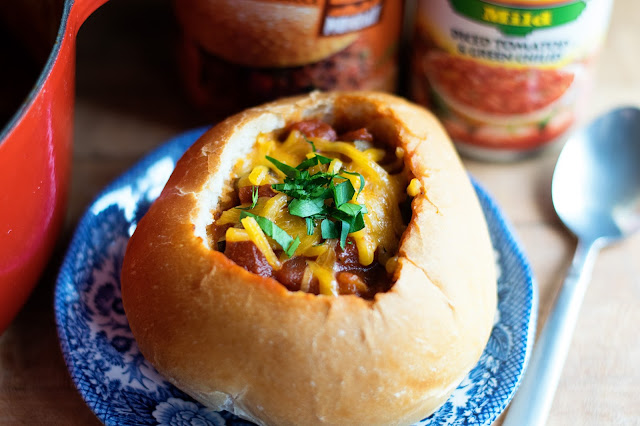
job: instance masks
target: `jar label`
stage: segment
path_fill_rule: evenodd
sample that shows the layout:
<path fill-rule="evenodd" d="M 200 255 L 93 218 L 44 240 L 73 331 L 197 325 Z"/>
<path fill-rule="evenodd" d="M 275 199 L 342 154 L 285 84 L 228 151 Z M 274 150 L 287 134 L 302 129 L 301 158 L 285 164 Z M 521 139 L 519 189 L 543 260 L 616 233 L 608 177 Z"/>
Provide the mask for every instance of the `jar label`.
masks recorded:
<path fill-rule="evenodd" d="M 174 2 L 176 14 L 182 28 L 181 68 L 191 97 L 200 106 L 217 110 L 223 115 L 276 98 L 316 90 L 371 90 L 394 91 L 396 86 L 398 49 L 403 13 L 402 1 L 392 0 L 181 0 Z"/>
<path fill-rule="evenodd" d="M 322 36 L 329 36 L 350 33 L 350 32 L 359 31 L 377 24 L 380 20 L 382 9 L 382 0 L 370 0 L 366 1 L 352 0 L 328 0 L 322 26 Z"/>
<path fill-rule="evenodd" d="M 455 12 L 474 21 L 493 25 L 506 35 L 519 36 L 526 36 L 536 29 L 550 28 L 565 24 L 576 20 L 582 12 L 586 6 L 584 0 L 549 8 L 530 8 L 515 7 L 477 0 L 451 0 L 451 4 Z"/>
<path fill-rule="evenodd" d="M 433 108 L 455 141 L 489 149 L 530 150 L 560 138 L 577 120 L 592 78 L 594 60 L 607 28 L 612 0 L 586 0 L 582 1 L 532 0 L 491 1 L 475 0 L 420 0 L 413 49 L 411 93 L 414 99 Z"/>

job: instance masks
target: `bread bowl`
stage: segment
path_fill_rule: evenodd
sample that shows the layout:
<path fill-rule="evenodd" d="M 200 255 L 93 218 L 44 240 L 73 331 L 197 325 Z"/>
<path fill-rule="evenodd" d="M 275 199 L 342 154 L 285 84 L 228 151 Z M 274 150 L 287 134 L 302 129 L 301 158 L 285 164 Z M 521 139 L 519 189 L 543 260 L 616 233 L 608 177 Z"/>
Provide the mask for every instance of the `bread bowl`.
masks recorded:
<path fill-rule="evenodd" d="M 139 223 L 128 245 L 122 269 L 122 297 L 127 318 L 142 353 L 168 380 L 206 406 L 223 409 L 260 424 L 411 424 L 437 409 L 476 363 L 490 334 L 496 306 L 496 280 L 493 252 L 482 212 L 466 173 L 441 126 L 426 110 L 392 95 L 369 92 L 318 93 L 280 100 L 234 115 L 208 131 L 182 157 L 162 193 Z M 400 158 L 412 196 L 409 222 L 398 228 L 392 221 L 368 219 L 366 230 L 385 241 L 381 233 L 398 236 L 394 251 L 382 259 L 382 249 L 375 249 L 375 259 L 388 270 L 388 284 L 368 293 L 342 294 L 340 284 L 327 291 L 293 291 L 268 274 L 251 273 L 215 248 L 221 236 L 215 223 L 237 204 L 235 170 L 261 148 L 259 138 L 290 139 L 292 123 L 318 119 L 344 132 L 366 127 L 377 144 L 386 144 Z M 374 176 L 367 175 L 365 189 L 350 201 L 376 206 L 376 200 L 390 200 L 376 185 Z M 322 146 L 322 138 L 304 137 L 302 143 L 307 146 L 306 138 Z M 321 156 L 320 152 L 307 152 L 306 158 Z M 276 255 L 285 262 L 284 248 Z M 356 247 L 358 235 L 349 234 Z M 345 169 L 355 165 L 343 159 Z"/>

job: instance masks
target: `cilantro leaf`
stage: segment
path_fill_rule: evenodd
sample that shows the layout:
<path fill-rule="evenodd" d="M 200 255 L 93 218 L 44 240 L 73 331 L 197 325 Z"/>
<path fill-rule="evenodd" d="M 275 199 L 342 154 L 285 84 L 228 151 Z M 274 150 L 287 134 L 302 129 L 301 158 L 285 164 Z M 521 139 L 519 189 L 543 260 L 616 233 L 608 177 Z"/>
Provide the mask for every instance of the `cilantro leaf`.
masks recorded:
<path fill-rule="evenodd" d="M 292 257 L 295 252 L 301 241 L 298 235 L 292 242 L 287 250 L 285 250 L 285 254 L 286 253 L 288 257 Z"/>
<path fill-rule="evenodd" d="M 307 217 L 305 218 L 307 230 L 307 235 L 313 235 L 315 227 L 315 222 L 312 217 Z"/>
<path fill-rule="evenodd" d="M 350 229 L 350 233 L 359 231 L 365 227 L 363 214 L 366 213 L 366 208 L 362 205 L 349 203 L 345 203 L 339 208 L 330 208 L 328 215 L 332 218 L 345 224 L 348 224 Z"/>
<path fill-rule="evenodd" d="M 355 193 L 355 190 L 350 180 L 347 180 L 337 185 L 333 186 L 333 195 L 334 201 L 336 206 L 339 207 L 344 204 L 351 200 Z"/>
<path fill-rule="evenodd" d="M 365 226 L 363 214 L 362 210 L 356 214 L 356 215 L 354 219 L 350 224 L 351 231 L 349 232 L 356 232 L 364 228 Z"/>
<path fill-rule="evenodd" d="M 305 160 L 298 165 L 295 169 L 302 170 L 306 170 L 310 168 L 319 164 L 328 164 L 333 160 L 329 158 L 324 156 L 317 154 L 312 157 Z"/>
<path fill-rule="evenodd" d="M 351 216 L 355 216 L 360 212 L 367 213 L 366 207 L 364 205 L 358 204 L 348 203 L 344 203 L 338 207 L 338 211 L 339 210 Z"/>
<path fill-rule="evenodd" d="M 317 158 L 319 163 L 324 165 L 325 164 L 330 164 L 333 159 L 319 154 L 316 154 L 315 158 Z"/>
<path fill-rule="evenodd" d="M 308 195 L 309 195 L 309 198 L 320 198 L 324 200 L 331 198 L 333 193 L 332 187 L 325 187 L 321 186 L 313 189 L 311 191 Z"/>
<path fill-rule="evenodd" d="M 312 158 L 308 158 L 302 162 L 297 166 L 296 167 L 297 170 L 306 170 L 318 164 L 318 160 L 314 157 L 310 157 Z"/>
<path fill-rule="evenodd" d="M 322 214 L 327 210 L 324 203 L 324 199 L 320 198 L 315 199 L 295 199 L 290 202 L 289 206 L 289 210 L 290 214 L 301 217 L 307 217 Z"/>
<path fill-rule="evenodd" d="M 258 186 L 253 185 L 255 186 L 252 186 L 252 202 L 250 206 L 246 207 L 236 207 L 237 209 L 244 210 L 251 210 L 255 208 L 257 204 L 258 200 L 259 190 Z"/>
<path fill-rule="evenodd" d="M 349 213 L 342 210 L 340 210 L 334 207 L 331 207 L 328 211 L 328 216 L 336 220 L 344 222 L 352 222 L 354 218 L 354 216 Z"/>
<path fill-rule="evenodd" d="M 298 170 L 269 156 L 266 156 L 266 159 L 269 161 L 281 171 L 288 177 L 291 178 L 295 178 L 298 176 L 299 172 Z"/>
<path fill-rule="evenodd" d="M 282 192 L 286 192 L 303 189 L 302 185 L 296 182 L 284 182 L 286 183 L 277 184 L 273 184 L 272 187 L 275 190 Z"/>
<path fill-rule="evenodd" d="M 340 243 L 339 241 L 340 247 L 344 250 L 345 248 L 346 240 L 348 235 L 350 231 L 350 227 L 349 223 L 343 221 L 341 225 L 340 238 Z"/>
<path fill-rule="evenodd" d="M 305 137 L 305 141 L 311 145 L 312 149 L 313 152 L 317 152 L 317 150 L 313 141 Z"/>
<path fill-rule="evenodd" d="M 311 140 L 304 138 L 311 145 L 314 155 L 304 160 L 294 168 L 269 156 L 265 157 L 287 176 L 282 183 L 272 185 L 273 189 L 290 197 L 288 208 L 290 214 L 305 219 L 306 226 L 308 235 L 313 235 L 315 228 L 319 222 L 321 229 L 321 238 L 326 239 L 339 238 L 340 246 L 344 248 L 348 234 L 365 228 L 364 216 L 368 211 L 364 205 L 350 202 L 353 198 L 361 193 L 365 186 L 365 180 L 362 174 L 345 170 L 338 173 L 331 173 L 324 171 L 317 171 L 311 175 L 310 169 L 315 166 L 330 164 L 334 159 L 318 154 L 315 146 Z M 270 236 L 278 234 L 274 224 L 270 225 L 265 222 L 263 231 Z M 357 192 L 351 180 L 341 174 L 358 176 L 360 180 L 360 186 Z M 283 247 L 290 247 L 294 242 L 288 234 L 289 239 Z"/>
<path fill-rule="evenodd" d="M 358 191 L 358 196 L 359 196 L 365 186 L 365 180 L 362 174 L 355 172 L 348 171 L 346 170 L 342 170 L 341 173 L 343 173 L 351 175 L 358 176 L 360 180 L 360 187 Z"/>
<path fill-rule="evenodd" d="M 286 254 L 290 257 L 294 254 L 297 247 L 300 243 L 299 237 L 297 235 L 295 240 L 285 231 L 267 218 L 243 210 L 240 215 L 240 219 L 247 217 L 253 217 L 266 235 L 270 237 L 280 245 Z"/>
<path fill-rule="evenodd" d="M 337 227 L 335 223 L 328 219 L 324 219 L 321 223 L 321 235 L 323 239 L 329 239 L 338 238 L 340 235 L 338 231 Z"/>

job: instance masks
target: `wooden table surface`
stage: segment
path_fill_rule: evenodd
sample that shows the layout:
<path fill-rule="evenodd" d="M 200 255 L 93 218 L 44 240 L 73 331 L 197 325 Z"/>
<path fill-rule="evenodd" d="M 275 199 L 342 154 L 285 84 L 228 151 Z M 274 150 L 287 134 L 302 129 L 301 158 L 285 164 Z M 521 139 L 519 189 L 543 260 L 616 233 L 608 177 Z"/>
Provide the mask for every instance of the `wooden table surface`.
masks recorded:
<path fill-rule="evenodd" d="M 80 216 L 98 191 L 132 165 L 147 152 L 181 131 L 207 123 L 211 119 L 193 110 L 183 95 L 174 58 L 176 29 L 168 1 L 141 0 L 134 2 L 112 0 L 90 18 L 79 33 L 77 56 L 77 94 L 73 172 L 67 223 L 51 262 L 33 295 L 11 326 L 0 338 L 0 424 L 43 424 L 84 425 L 99 424 L 72 384 L 60 351 L 54 323 L 52 300 L 55 277 L 71 234 Z M 640 425 L 640 339 L 637 334 L 640 317 L 640 235 L 603 251 L 598 258 L 550 416 L 548 425 Z M 570 261 L 576 242 L 559 223 L 550 204 L 550 179 L 557 156 L 557 149 L 535 158 L 511 164 L 495 164 L 465 161 L 472 174 L 490 191 L 512 223 L 532 265 L 539 286 L 540 304 L 539 325 L 544 321 Z M 590 118 L 609 108 L 623 104 L 640 105 L 640 24 L 640 2 L 633 0 L 616 0 L 611 28 L 600 62 L 597 87 L 589 110 Z"/>

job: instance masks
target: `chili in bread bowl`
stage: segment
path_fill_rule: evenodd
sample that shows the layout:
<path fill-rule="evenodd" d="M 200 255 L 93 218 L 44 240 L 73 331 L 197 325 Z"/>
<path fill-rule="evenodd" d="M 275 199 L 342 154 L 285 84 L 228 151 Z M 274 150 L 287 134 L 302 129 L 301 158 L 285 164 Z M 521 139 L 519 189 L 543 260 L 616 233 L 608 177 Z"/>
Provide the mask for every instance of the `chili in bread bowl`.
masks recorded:
<path fill-rule="evenodd" d="M 162 193 L 138 225 L 128 245 L 122 271 L 122 297 L 129 324 L 143 354 L 168 380 L 206 406 L 226 410 L 260 424 L 408 424 L 422 419 L 439 407 L 476 363 L 490 335 L 496 306 L 496 276 L 493 252 L 484 218 L 471 184 L 449 140 L 437 120 L 424 109 L 392 95 L 369 92 L 316 93 L 280 100 L 236 114 L 209 130 L 183 155 Z M 334 196 L 325 198 L 324 217 L 312 217 L 315 228 L 287 226 L 263 206 L 283 193 L 284 185 L 251 191 L 251 201 L 238 188 L 243 178 L 260 187 L 260 167 L 267 165 L 269 179 L 303 172 L 336 174 L 324 188 Z M 356 271 L 353 285 L 340 283 L 337 264 L 332 278 L 325 279 L 327 263 L 319 265 L 311 280 L 298 277 L 295 285 L 279 282 L 275 273 L 287 262 L 303 257 L 305 268 L 314 269 L 313 248 L 329 245 L 337 256 L 355 246 L 359 261 L 378 263 L 376 283 Z M 344 237 L 316 230 L 327 219 L 340 229 L 345 221 L 331 215 L 345 203 L 365 206 L 365 227 Z M 361 140 L 341 143 L 355 147 L 339 152 L 325 132 L 319 136 L 295 123 L 321 123 L 336 130 L 336 138 Z M 297 231 L 301 242 L 292 250 L 293 241 L 269 236 L 256 217 L 265 217 L 290 235 Z M 242 256 L 274 256 L 264 269 L 251 272 L 243 267 Z M 308 167 L 293 164 L 277 167 L 300 149 Z M 353 182 L 347 202 L 332 188 L 346 182 Z M 404 224 L 399 206 L 407 196 L 410 201 L 410 219 Z M 218 224 L 232 208 L 240 212 L 237 222 Z M 287 195 L 281 211 L 293 217 L 291 204 L 298 198 Z M 254 245 L 235 246 L 242 255 L 227 253 L 227 246 L 241 240 Z M 400 159 L 400 166 L 391 158 L 371 150 L 385 149 Z M 366 166 L 353 159 L 359 154 L 372 156 Z M 319 156 L 343 162 L 338 171 Z M 281 156 L 277 161 L 263 160 L 270 152 Z M 372 142 L 363 143 L 363 129 L 371 135 Z M 288 142 L 298 139 L 295 150 Z M 366 183 L 360 192 L 360 178 Z"/>

